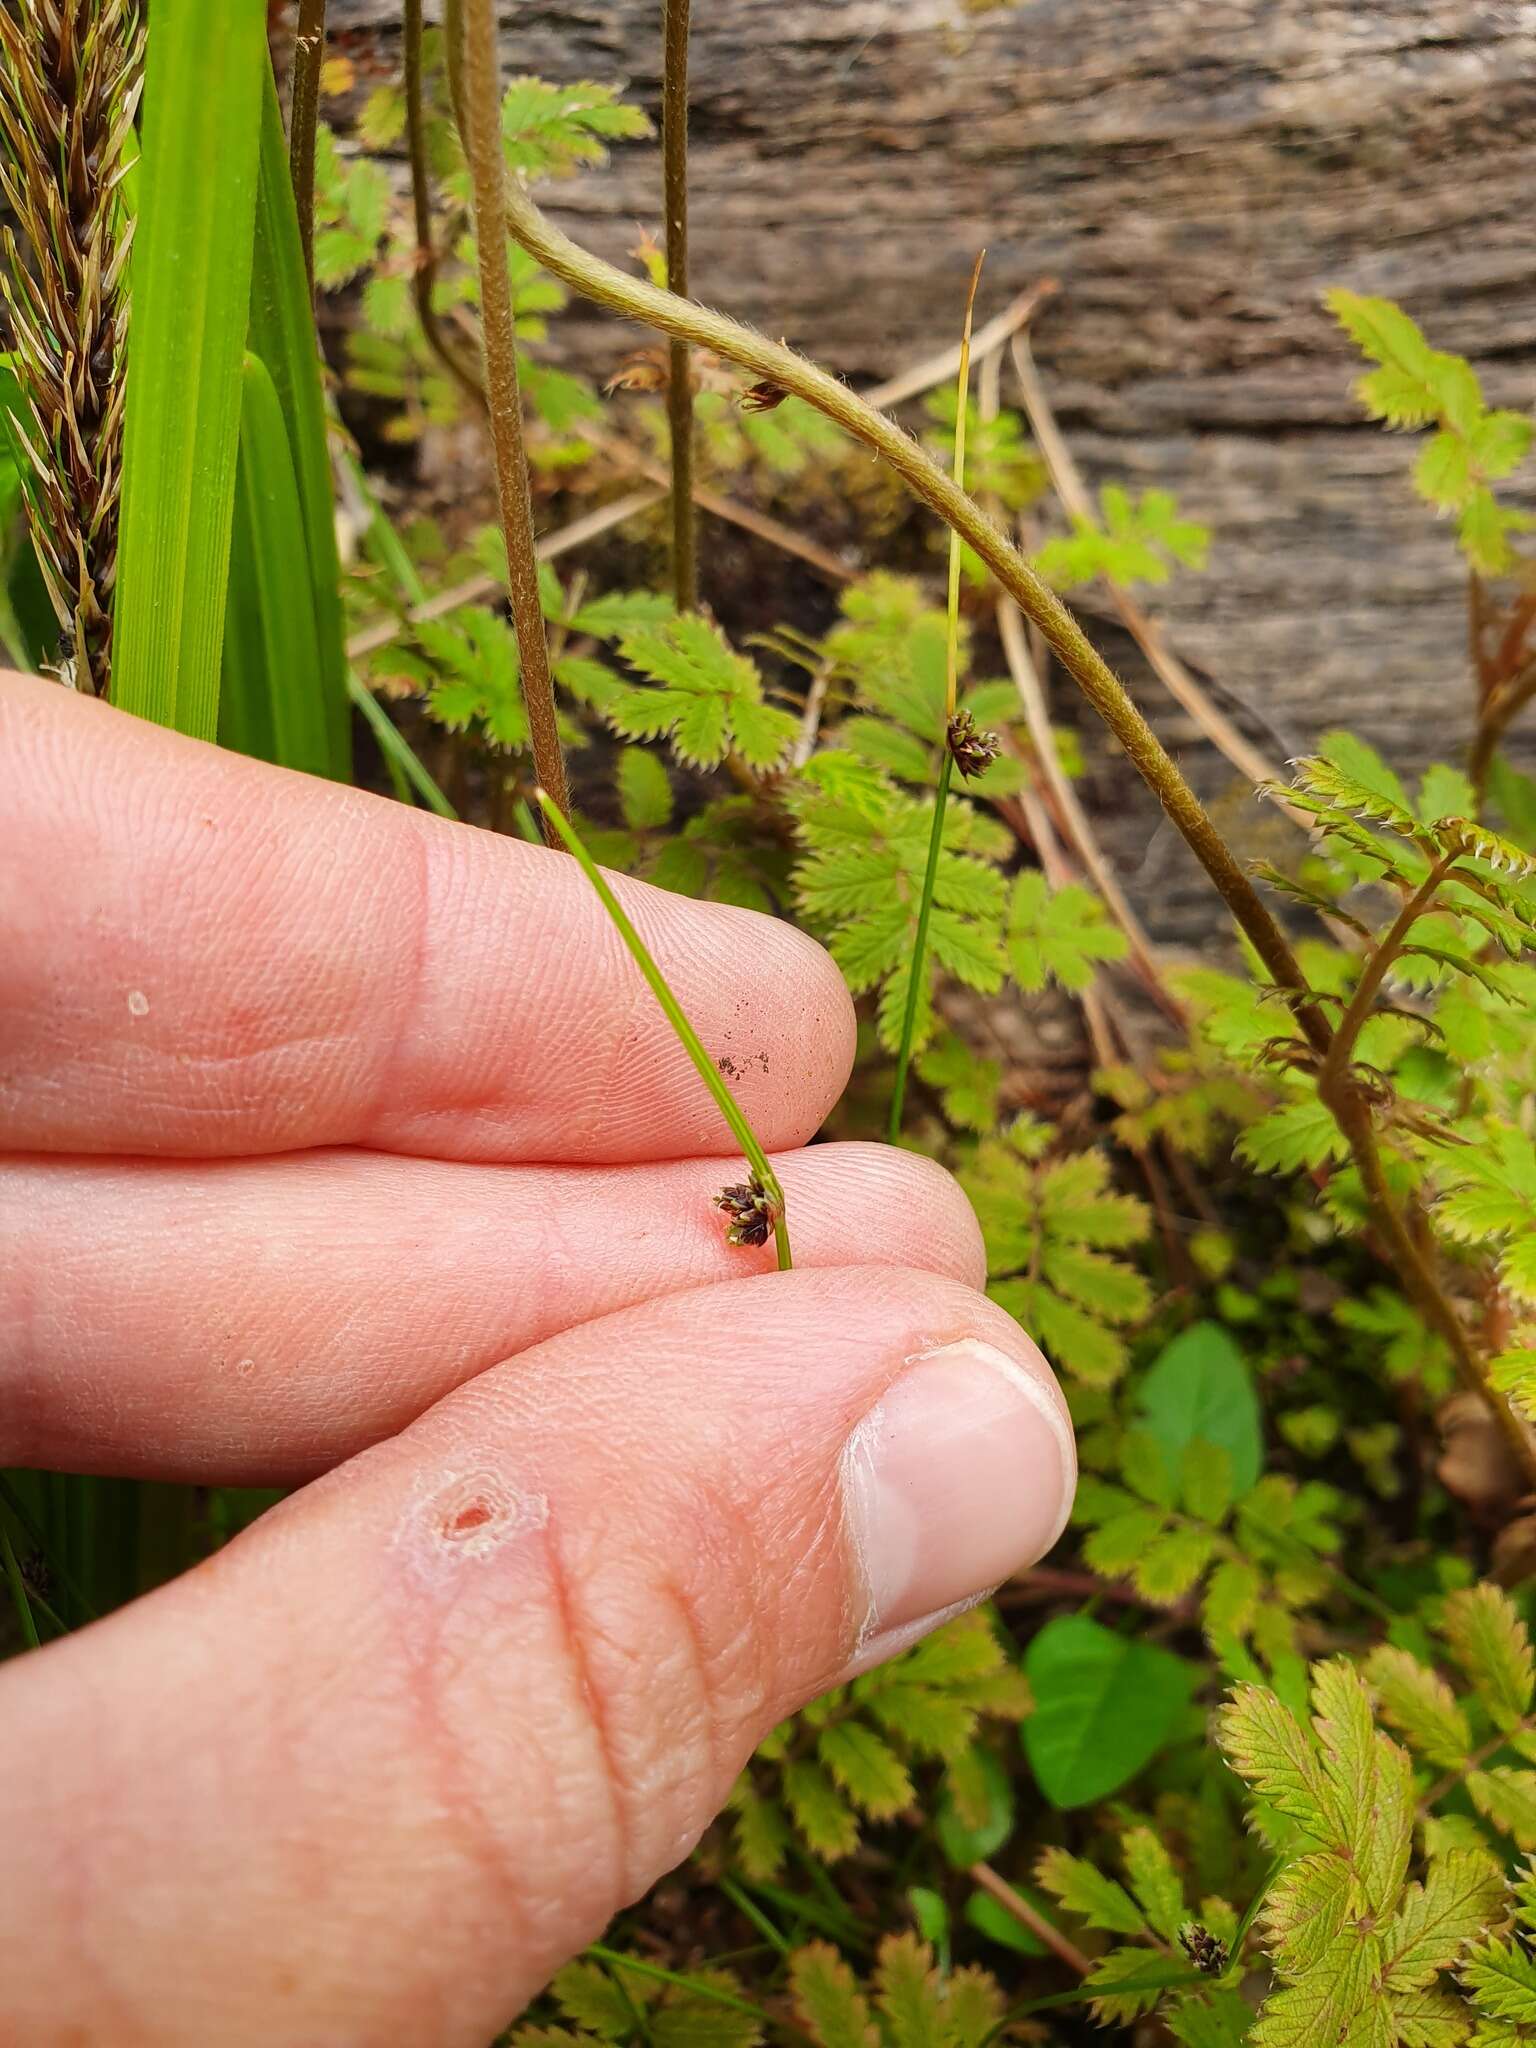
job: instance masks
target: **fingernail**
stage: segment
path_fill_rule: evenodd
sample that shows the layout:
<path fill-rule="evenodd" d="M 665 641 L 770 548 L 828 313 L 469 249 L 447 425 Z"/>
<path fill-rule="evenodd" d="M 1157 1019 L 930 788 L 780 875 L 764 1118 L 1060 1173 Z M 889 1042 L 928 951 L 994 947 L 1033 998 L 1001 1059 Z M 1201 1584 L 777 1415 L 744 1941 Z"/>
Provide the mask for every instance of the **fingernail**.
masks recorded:
<path fill-rule="evenodd" d="M 1066 1522 L 1075 1486 L 1076 1462 L 1071 1430 L 1058 1398 L 1044 1378 L 990 1344 L 966 1338 L 915 1358 L 851 1435 L 844 1452 L 842 1478 L 847 1528 L 863 1580 L 866 1603 L 857 1662 L 866 1666 L 879 1637 L 916 1639 L 925 1629 L 979 1598 L 1051 1549 Z"/>

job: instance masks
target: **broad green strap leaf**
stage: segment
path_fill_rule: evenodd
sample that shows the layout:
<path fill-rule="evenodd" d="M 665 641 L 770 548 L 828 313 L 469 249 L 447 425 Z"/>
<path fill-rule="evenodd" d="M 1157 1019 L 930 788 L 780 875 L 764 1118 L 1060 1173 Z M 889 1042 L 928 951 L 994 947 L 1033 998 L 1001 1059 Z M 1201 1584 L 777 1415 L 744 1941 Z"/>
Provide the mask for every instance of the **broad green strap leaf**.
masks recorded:
<path fill-rule="evenodd" d="M 344 782 L 351 780 L 351 742 L 333 496 L 321 369 L 281 115 L 270 65 L 263 66 L 260 146 L 250 301 L 248 347 L 268 370 L 287 430 L 297 485 L 305 550 L 304 583 L 312 604 L 320 659 L 318 668 L 302 677 L 274 677 L 274 688 L 306 686 L 320 691 L 326 738 L 326 767 L 317 770 Z"/>
<path fill-rule="evenodd" d="M 131 268 L 133 321 L 127 380 L 123 493 L 114 649 L 114 701 L 126 710 L 203 738 L 215 737 L 251 271 L 261 97 L 267 64 L 265 0 L 155 0 L 148 36 L 140 213 Z"/>
<path fill-rule="evenodd" d="M 226 746 L 317 775 L 328 773 L 331 755 L 320 676 L 321 656 L 309 583 L 298 485 L 281 406 L 272 377 L 259 357 L 246 355 L 242 384 L 243 394 L 218 739 Z"/>

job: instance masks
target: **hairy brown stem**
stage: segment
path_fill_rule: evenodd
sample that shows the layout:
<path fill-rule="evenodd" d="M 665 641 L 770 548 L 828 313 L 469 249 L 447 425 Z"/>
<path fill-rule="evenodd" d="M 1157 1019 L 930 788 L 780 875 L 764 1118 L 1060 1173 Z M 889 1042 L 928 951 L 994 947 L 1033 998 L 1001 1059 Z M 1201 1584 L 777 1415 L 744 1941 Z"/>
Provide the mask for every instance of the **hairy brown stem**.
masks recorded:
<path fill-rule="evenodd" d="M 320 80 L 325 44 L 326 0 L 301 0 L 295 48 L 289 140 L 290 148 L 290 172 L 295 195 L 304 267 L 311 294 L 314 289 L 314 199 Z"/>
<path fill-rule="evenodd" d="M 520 661 L 520 684 L 527 713 L 537 780 L 564 816 L 570 806 L 540 598 L 516 353 L 515 320 L 506 248 L 508 187 L 502 151 L 500 69 L 494 0 L 450 0 L 447 17 L 449 47 L 461 133 L 471 174 L 480 287 L 486 397 L 494 451 L 500 513 L 508 567 L 508 590 Z"/>
<path fill-rule="evenodd" d="M 666 260 L 669 287 L 678 297 L 688 297 L 688 81 L 690 0 L 663 0 L 663 65 L 662 132 Z M 697 542 L 693 490 L 694 450 L 694 406 L 690 348 L 686 338 L 674 335 L 669 339 L 668 413 L 670 442 L 672 541 L 674 593 L 679 611 L 697 609 Z"/>
<path fill-rule="evenodd" d="M 1087 1976 L 1093 1967 L 1089 1958 L 987 1863 L 979 1862 L 970 1868 L 968 1875 L 987 1892 L 1067 1966 L 1080 1976 Z"/>
<path fill-rule="evenodd" d="M 438 260 L 432 211 L 431 176 L 427 142 L 422 54 L 423 0 L 405 0 L 404 31 L 404 73 L 406 126 L 416 250 L 412 287 L 418 319 L 429 347 L 459 385 L 482 408 L 486 402 L 484 386 L 475 367 L 451 341 L 437 315 L 434 299 Z"/>

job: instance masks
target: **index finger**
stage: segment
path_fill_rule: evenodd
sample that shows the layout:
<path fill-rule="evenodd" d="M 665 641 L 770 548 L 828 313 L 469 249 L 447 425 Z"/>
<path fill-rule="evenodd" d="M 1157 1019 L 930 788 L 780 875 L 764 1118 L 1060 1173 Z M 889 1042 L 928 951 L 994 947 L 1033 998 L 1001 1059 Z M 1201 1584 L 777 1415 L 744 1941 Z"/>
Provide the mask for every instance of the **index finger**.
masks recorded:
<path fill-rule="evenodd" d="M 271 768 L 150 726 L 46 682 L 2 676 L 0 700 L 0 1144 L 16 1150 L 217 1156 L 345 1143 L 453 1159 L 617 1162 L 734 1152 L 734 1140 L 580 871 L 570 857 L 429 817 L 387 800 Z M 626 907 L 767 1148 L 803 1144 L 838 1096 L 852 1062 L 852 1008 L 836 967 L 812 941 L 778 920 L 616 879 Z"/>

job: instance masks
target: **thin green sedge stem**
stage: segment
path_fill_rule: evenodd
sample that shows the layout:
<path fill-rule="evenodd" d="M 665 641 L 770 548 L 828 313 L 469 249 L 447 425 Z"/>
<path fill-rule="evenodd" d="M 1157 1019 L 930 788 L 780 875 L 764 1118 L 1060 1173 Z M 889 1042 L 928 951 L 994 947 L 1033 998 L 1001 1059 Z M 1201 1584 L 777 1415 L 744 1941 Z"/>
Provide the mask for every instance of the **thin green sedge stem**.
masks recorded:
<path fill-rule="evenodd" d="M 353 670 L 349 669 L 347 677 L 348 696 L 368 724 L 390 769 L 399 773 L 418 793 L 430 809 L 446 819 L 457 820 L 459 814 L 375 697 Z"/>
<path fill-rule="evenodd" d="M 718 1881 L 718 1888 L 735 1905 L 737 1909 L 764 1937 L 767 1942 L 783 1956 L 791 1953 L 793 1945 L 756 1903 L 729 1877 L 722 1876 Z"/>
<path fill-rule="evenodd" d="M 890 1143 L 899 1141 L 908 1075 L 913 1052 L 917 1017 L 925 977 L 927 942 L 953 759 L 948 730 L 957 708 L 961 535 L 952 525 L 949 537 L 947 614 L 945 730 L 932 827 L 918 911 L 888 1127 Z M 977 254 L 970 280 L 964 316 L 958 372 L 954 475 L 957 488 L 963 488 L 974 304 L 985 252 Z"/>
<path fill-rule="evenodd" d="M 24 1641 L 29 1649 L 40 1648 L 40 1639 L 24 1579 L 8 1531 L 0 1525 L 0 1554 Z"/>
<path fill-rule="evenodd" d="M 534 793 L 545 819 L 581 867 L 695 1067 L 713 1097 L 772 1206 L 778 1269 L 789 1270 L 792 1264 L 783 1191 L 761 1145 L 640 936 L 572 825 L 541 787 Z"/>
<path fill-rule="evenodd" d="M 974 304 L 986 251 L 982 249 L 977 255 L 970 280 L 964 318 L 957 381 L 957 400 L 954 465 L 956 487 L 964 489 L 967 421 Z M 960 533 L 952 526 L 949 535 L 947 608 L 946 675 L 946 720 L 953 718 L 957 708 L 958 678 L 959 607 L 962 554 Z"/>
<path fill-rule="evenodd" d="M 913 1051 L 916 1022 L 926 960 L 927 939 L 939 858 L 942 846 L 944 817 L 952 774 L 953 760 L 946 741 L 941 763 L 923 883 L 919 903 L 901 1038 L 889 1115 L 888 1136 L 891 1143 L 899 1141 L 907 1082 Z"/>
<path fill-rule="evenodd" d="M 663 108 L 662 129 L 667 275 L 670 290 L 682 297 L 689 296 L 687 171 L 688 75 L 690 0 L 663 0 Z M 670 444 L 674 592 L 678 611 L 694 611 L 698 605 L 696 520 L 693 492 L 694 452 L 694 409 L 690 345 L 675 335 L 669 341 L 668 412 Z"/>

